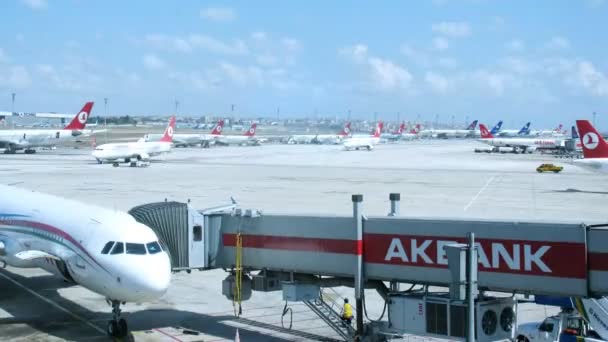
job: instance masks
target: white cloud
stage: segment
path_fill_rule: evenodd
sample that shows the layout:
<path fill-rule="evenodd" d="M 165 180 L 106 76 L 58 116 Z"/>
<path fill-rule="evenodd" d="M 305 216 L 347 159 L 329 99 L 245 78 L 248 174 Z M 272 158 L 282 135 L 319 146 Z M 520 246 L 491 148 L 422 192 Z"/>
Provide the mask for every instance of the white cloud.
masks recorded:
<path fill-rule="evenodd" d="M 352 46 L 346 47 L 339 50 L 339 54 L 347 57 L 352 60 L 355 64 L 363 67 L 365 71 L 371 79 L 374 87 L 383 90 L 387 90 L 408 89 L 414 77 L 407 69 L 389 60 L 369 55 L 367 45 L 361 44 L 357 44 Z"/>
<path fill-rule="evenodd" d="M 490 90 L 495 95 L 500 96 L 504 94 L 505 90 L 508 86 L 514 86 L 518 83 L 512 76 L 500 71 L 480 69 L 472 73 L 471 78 L 479 84 L 482 88 L 486 88 Z"/>
<path fill-rule="evenodd" d="M 468 36 L 472 33 L 469 24 L 466 22 L 441 22 L 432 25 L 432 31 L 436 33 L 444 35 L 449 37 L 460 38 Z"/>
<path fill-rule="evenodd" d="M 440 74 L 432 72 L 427 72 L 425 76 L 425 81 L 430 85 L 431 89 L 439 93 L 443 93 L 446 92 L 449 86 L 449 82 L 448 79 Z"/>
<path fill-rule="evenodd" d="M 20 33 L 19 33 L 17 34 L 16 34 L 15 38 L 16 42 L 20 44 L 24 43 L 25 39 L 24 35 Z"/>
<path fill-rule="evenodd" d="M 292 52 L 298 51 L 301 47 L 301 43 L 297 40 L 292 38 L 285 38 L 281 40 L 282 45 L 284 46 L 287 51 Z"/>
<path fill-rule="evenodd" d="M 47 9 L 48 5 L 46 0 L 21 0 L 23 4 L 24 4 L 31 9 L 36 10 L 43 10 Z"/>
<path fill-rule="evenodd" d="M 229 8 L 221 7 L 210 7 L 200 11 L 201 18 L 219 22 L 225 22 L 232 21 L 236 19 L 236 15 L 233 9 Z"/>
<path fill-rule="evenodd" d="M 339 50 L 340 54 L 341 54 L 350 58 L 357 63 L 361 63 L 365 61 L 368 57 L 367 55 L 368 53 L 368 48 L 366 45 L 362 44 L 356 44 L 356 45 L 343 48 Z"/>
<path fill-rule="evenodd" d="M 433 39 L 433 47 L 437 50 L 441 51 L 445 50 L 449 48 L 449 43 L 447 39 L 441 37 L 437 37 Z"/>
<path fill-rule="evenodd" d="M 386 60 L 375 57 L 371 57 L 368 62 L 372 70 L 372 77 L 380 87 L 380 88 L 388 90 L 397 89 L 405 89 L 411 84 L 413 77 L 408 70 L 396 64 L 389 60 Z"/>
<path fill-rule="evenodd" d="M 455 68 L 458 64 L 458 63 L 454 58 L 446 57 L 440 57 L 439 59 L 438 57 L 437 64 L 440 66 L 446 68 Z"/>
<path fill-rule="evenodd" d="M 275 56 L 270 54 L 262 54 L 257 56 L 256 57 L 256 62 L 261 65 L 268 66 L 272 66 L 277 64 L 279 59 Z"/>
<path fill-rule="evenodd" d="M 4 62 L 8 60 L 8 58 L 3 49 L 1 47 L 0 50 L 0 63 Z"/>
<path fill-rule="evenodd" d="M 165 62 L 161 59 L 155 55 L 151 54 L 146 54 L 143 58 L 143 63 L 146 68 L 152 70 L 156 70 L 163 69 L 165 66 Z"/>
<path fill-rule="evenodd" d="M 518 39 L 514 39 L 510 41 L 504 46 L 509 50 L 515 52 L 520 52 L 524 50 L 525 48 L 524 42 Z"/>
<path fill-rule="evenodd" d="M 32 83 L 30 73 L 26 67 L 17 65 L 18 66 L 10 66 L 4 69 L 0 69 L 0 78 L 4 86 L 16 89 L 23 89 L 29 87 Z"/>
<path fill-rule="evenodd" d="M 593 9 L 603 6 L 606 2 L 606 0 L 587 0 L 586 2 L 587 6 Z"/>
<path fill-rule="evenodd" d="M 248 49 L 245 43 L 241 40 L 234 40 L 233 42 L 227 43 L 209 36 L 201 34 L 191 34 L 187 36 L 170 36 L 162 34 L 149 34 L 144 37 L 144 42 L 153 47 L 173 52 L 182 52 L 187 53 L 197 48 L 203 49 L 211 52 L 220 54 L 241 55 L 248 53 Z"/>
<path fill-rule="evenodd" d="M 571 48 L 570 47 L 570 43 L 568 39 L 564 37 L 560 36 L 554 36 L 545 44 L 545 48 L 550 49 L 562 50 Z"/>
<path fill-rule="evenodd" d="M 229 80 L 238 85 L 244 86 L 251 83 L 260 86 L 264 84 L 264 78 L 262 69 L 254 66 L 245 67 L 241 67 L 231 63 L 225 62 L 220 62 L 219 66 L 221 71 L 226 75 Z"/>
<path fill-rule="evenodd" d="M 584 88 L 591 92 L 591 94 L 599 96 L 608 96 L 608 77 L 604 74 L 595 68 L 593 64 L 587 61 L 583 61 L 578 63 L 576 70 L 576 78 Z"/>
<path fill-rule="evenodd" d="M 251 34 L 252 39 L 260 41 L 266 40 L 267 39 L 267 35 L 266 32 L 260 31 L 256 31 L 252 33 Z"/>

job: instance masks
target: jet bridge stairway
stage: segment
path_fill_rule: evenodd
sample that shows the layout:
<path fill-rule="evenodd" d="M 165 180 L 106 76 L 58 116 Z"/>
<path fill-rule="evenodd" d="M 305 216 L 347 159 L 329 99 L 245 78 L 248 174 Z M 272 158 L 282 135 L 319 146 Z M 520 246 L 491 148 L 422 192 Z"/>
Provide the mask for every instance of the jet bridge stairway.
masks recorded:
<path fill-rule="evenodd" d="M 314 300 L 304 301 L 304 304 L 309 308 L 331 328 L 346 341 L 350 341 L 355 335 L 355 330 L 352 325 L 342 320 L 339 312 L 334 309 L 340 307 L 338 302 L 337 302 L 327 295 L 321 289 L 319 298 Z"/>

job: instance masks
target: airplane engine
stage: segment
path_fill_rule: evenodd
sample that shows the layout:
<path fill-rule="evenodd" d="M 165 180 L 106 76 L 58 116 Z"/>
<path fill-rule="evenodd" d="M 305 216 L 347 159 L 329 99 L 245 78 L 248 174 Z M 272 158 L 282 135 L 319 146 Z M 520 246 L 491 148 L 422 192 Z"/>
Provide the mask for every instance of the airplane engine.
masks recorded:
<path fill-rule="evenodd" d="M 9 241 L 4 241 L 0 242 L 1 246 L 0 247 L 0 260 L 4 261 L 9 265 L 15 267 L 20 267 L 25 268 L 34 266 L 31 260 L 23 260 L 14 256 L 18 253 L 27 250 L 27 248 L 18 242 L 11 240 Z"/>

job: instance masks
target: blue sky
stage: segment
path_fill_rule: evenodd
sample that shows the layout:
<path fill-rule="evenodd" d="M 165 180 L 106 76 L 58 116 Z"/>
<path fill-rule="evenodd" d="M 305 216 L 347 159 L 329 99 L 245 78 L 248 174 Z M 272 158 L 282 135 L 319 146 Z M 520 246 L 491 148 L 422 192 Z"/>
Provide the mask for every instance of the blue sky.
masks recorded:
<path fill-rule="evenodd" d="M 531 119 L 534 126 L 553 126 L 559 122 L 569 125 L 575 119 L 598 113 L 598 124 L 603 127 L 608 103 L 608 0 L 554 1 L 492 1 L 488 0 L 370 1 L 244 1 L 226 2 L 180 1 L 76 1 L 17 0 L 1 2 L 3 27 L 0 33 L 0 110 L 10 110 L 10 92 L 17 92 L 16 110 L 75 112 L 84 100 L 96 100 L 96 114 L 103 114 L 103 97 L 108 97 L 112 114 L 170 114 L 177 97 L 182 113 L 223 115 L 235 104 L 235 112 L 244 116 L 272 116 L 279 106 L 282 116 L 312 116 L 345 117 L 349 108 L 355 118 L 373 118 L 375 111 L 383 120 L 395 120 L 399 111 L 402 119 L 451 121 L 452 115 L 459 124 L 469 117 L 492 123 L 502 117 L 508 126 L 518 126 Z"/>

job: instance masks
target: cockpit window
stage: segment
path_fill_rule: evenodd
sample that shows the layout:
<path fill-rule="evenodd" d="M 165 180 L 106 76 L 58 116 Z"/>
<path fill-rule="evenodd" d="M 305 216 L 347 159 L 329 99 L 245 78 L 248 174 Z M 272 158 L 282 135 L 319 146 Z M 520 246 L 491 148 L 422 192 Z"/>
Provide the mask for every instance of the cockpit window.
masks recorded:
<path fill-rule="evenodd" d="M 120 254 L 124 253 L 124 244 L 121 242 L 117 242 L 111 252 L 111 254 Z"/>
<path fill-rule="evenodd" d="M 145 255 L 146 253 L 146 249 L 144 245 L 145 244 L 130 243 L 126 243 L 126 253 L 128 254 L 132 254 Z"/>
<path fill-rule="evenodd" d="M 149 254 L 155 254 L 161 252 L 161 248 L 158 242 L 154 241 L 154 242 L 147 243 L 146 246 Z"/>
<path fill-rule="evenodd" d="M 101 252 L 101 254 L 108 254 L 110 250 L 114 244 L 114 241 L 111 241 L 106 243 Z"/>

